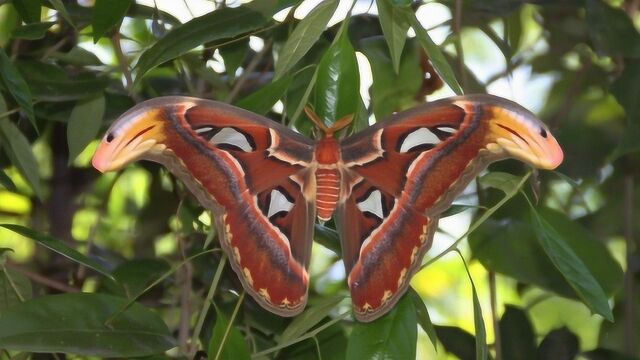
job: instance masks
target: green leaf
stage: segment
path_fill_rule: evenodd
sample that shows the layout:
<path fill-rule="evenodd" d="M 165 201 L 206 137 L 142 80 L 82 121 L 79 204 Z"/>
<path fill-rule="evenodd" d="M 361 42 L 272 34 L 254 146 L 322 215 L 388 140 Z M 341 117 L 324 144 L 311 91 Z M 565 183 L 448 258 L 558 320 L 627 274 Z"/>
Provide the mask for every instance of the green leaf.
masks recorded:
<path fill-rule="evenodd" d="M 324 54 L 317 68 L 317 76 L 311 99 L 315 112 L 325 124 L 329 126 L 346 115 L 356 115 L 359 95 L 359 75 L 355 53 L 347 35 L 347 31 L 341 31 L 336 40 Z"/>
<path fill-rule="evenodd" d="M 340 255 L 341 251 L 340 239 L 337 231 L 327 226 L 316 223 L 314 233 L 314 240 L 328 249 L 336 253 Z"/>
<path fill-rule="evenodd" d="M 416 359 L 417 327 L 416 313 L 413 302 L 409 296 L 403 296 L 391 311 L 385 315 L 369 323 L 355 323 L 349 339 L 346 358 L 348 360 L 375 359 Z"/>
<path fill-rule="evenodd" d="M 135 259 L 124 262 L 111 273 L 121 287 L 113 287 L 114 292 L 123 294 L 130 298 L 141 293 L 152 283 L 157 279 L 168 272 L 171 268 L 164 260 L 158 259 Z M 108 286 L 114 283 L 107 283 Z"/>
<path fill-rule="evenodd" d="M 73 109 L 67 124 L 67 138 L 69 149 L 69 164 L 71 164 L 75 159 L 96 136 L 100 130 L 103 120 L 105 109 L 105 99 L 103 95 L 98 97 L 79 101 Z"/>
<path fill-rule="evenodd" d="M 573 359 L 577 357 L 580 348 L 578 337 L 565 327 L 553 330 L 547 334 L 540 344 L 537 353 L 537 359 Z"/>
<path fill-rule="evenodd" d="M 242 360 L 251 358 L 247 344 L 238 329 L 231 324 L 222 312 L 216 308 L 217 318 L 209 344 L 208 349 L 208 358 L 214 360 Z"/>
<path fill-rule="evenodd" d="M 65 243 L 51 236 L 44 234 L 23 226 L 14 224 L 0 224 L 0 226 L 34 240 L 41 245 L 69 259 L 74 261 L 79 264 L 94 270 L 99 273 L 105 276 L 109 279 L 114 280 L 112 275 L 98 263 L 65 244 Z"/>
<path fill-rule="evenodd" d="M 279 79 L 295 66 L 318 40 L 326 28 L 328 23 L 337 7 L 338 2 L 334 0 L 320 2 L 305 18 L 303 18 L 288 38 L 279 54 L 278 59 L 275 65 L 274 76 L 275 80 Z"/>
<path fill-rule="evenodd" d="M 81 66 L 100 66 L 104 65 L 100 60 L 94 53 L 87 50 L 78 46 L 76 46 L 67 52 L 55 52 L 51 53 L 50 58 L 58 60 L 62 62 L 74 65 Z"/>
<path fill-rule="evenodd" d="M 21 61 L 17 65 L 29 85 L 34 96 L 40 100 L 47 101 L 66 101 L 83 99 L 96 96 L 103 93 L 109 82 L 109 78 L 105 76 L 87 72 L 70 77 L 62 68 L 56 65 L 37 61 Z"/>
<path fill-rule="evenodd" d="M 378 120 L 384 119 L 393 113 L 414 106 L 416 102 L 416 97 L 422 85 L 422 76 L 415 76 L 423 71 L 420 66 L 420 49 L 416 41 L 410 40 L 404 48 L 399 67 L 399 73 L 394 72 L 390 53 L 386 42 L 380 37 L 370 37 L 360 41 L 361 49 L 369 61 L 371 67 L 373 82 L 370 90 L 373 112 Z"/>
<path fill-rule="evenodd" d="M 12 122 L 7 119 L 0 119 L 0 143 L 12 164 L 16 167 L 32 189 L 38 198 L 43 199 L 43 194 L 40 180 L 39 167 L 32 151 L 30 143 L 22 133 Z"/>
<path fill-rule="evenodd" d="M 411 9 L 405 9 L 403 11 L 408 22 L 412 27 L 416 33 L 416 36 L 429 58 L 435 70 L 443 80 L 457 95 L 463 95 L 463 90 L 455 77 L 454 73 L 439 47 L 434 43 L 427 32 L 422 26 Z"/>
<path fill-rule="evenodd" d="M 12 38 L 16 38 L 30 40 L 35 40 L 40 39 L 44 37 L 49 28 L 55 24 L 55 22 L 39 22 L 25 25 L 15 28 L 12 33 Z"/>
<path fill-rule="evenodd" d="M 121 22 L 132 2 L 131 0 L 96 0 L 93 9 L 92 19 L 93 35 L 94 44 L 104 35 Z"/>
<path fill-rule="evenodd" d="M 223 59 L 227 75 L 230 78 L 231 82 L 235 79 L 237 69 L 242 65 L 242 63 L 247 55 L 249 49 L 249 39 L 247 38 L 240 41 L 235 41 L 230 44 L 223 46 L 219 48 L 220 55 Z"/>
<path fill-rule="evenodd" d="M 404 8 L 400 8 L 391 0 L 380 0 L 376 2 L 378 9 L 380 22 L 384 36 L 384 38 L 387 43 L 393 64 L 393 68 L 396 74 L 399 74 L 400 63 L 403 50 L 407 37 L 407 33 L 409 26 L 404 12 Z"/>
<path fill-rule="evenodd" d="M 13 3 L 14 6 L 25 23 L 30 23 L 39 22 L 41 18 L 41 4 L 40 0 L 14 0 Z"/>
<path fill-rule="evenodd" d="M 9 176 L 1 169 L 0 170 L 0 185 L 4 186 L 6 189 L 12 192 L 17 192 L 17 188 L 16 186 Z"/>
<path fill-rule="evenodd" d="M 168 328 L 157 314 L 139 304 L 135 304 L 122 313 L 112 322 L 110 328 L 104 325 L 105 319 L 125 303 L 125 299 L 103 294 L 79 293 L 75 294 L 49 295 L 37 298 L 15 306 L 0 317 L 0 348 L 19 351 L 72 353 L 87 356 L 112 357 L 131 357 L 151 355 L 161 353 L 175 346 Z"/>
<path fill-rule="evenodd" d="M 517 190 L 521 181 L 520 177 L 508 173 L 500 172 L 490 172 L 480 178 L 480 184 L 486 187 L 494 188 L 500 190 L 506 194 L 512 193 L 512 192 Z"/>
<path fill-rule="evenodd" d="M 627 117 L 629 121 L 637 126 L 640 126 L 640 101 L 637 100 L 640 99 L 640 59 L 625 59 L 624 68 L 620 75 L 618 77 L 611 85 L 611 91 L 620 105 L 624 108 Z"/>
<path fill-rule="evenodd" d="M 438 338 L 446 351 L 454 355 L 461 360 L 469 360 L 474 359 L 476 353 L 474 336 L 471 334 L 457 327 L 449 326 L 435 326 L 436 331 Z"/>
<path fill-rule="evenodd" d="M 34 113 L 31 93 L 27 84 L 23 78 L 14 66 L 9 58 L 2 48 L 0 51 L 0 79 L 5 87 L 25 113 L 33 126 L 37 130 Z"/>
<path fill-rule="evenodd" d="M 535 360 L 536 342 L 535 334 L 531 324 L 525 312 L 521 309 L 510 305 L 506 305 L 505 310 L 499 323 L 499 328 L 501 339 L 501 347 L 503 356 L 509 356 L 510 359 L 517 360 Z"/>
<path fill-rule="evenodd" d="M 69 13 L 61 0 L 48 0 L 49 2 L 53 7 L 71 26 L 75 28 L 76 27 Z"/>
<path fill-rule="evenodd" d="M 217 40 L 235 37 L 259 29 L 269 21 L 260 13 L 244 6 L 236 8 L 224 8 L 196 18 L 184 24 L 174 28 L 156 43 L 142 53 L 136 65 L 137 72 L 135 81 L 138 82 L 147 71 L 165 62 L 180 56 L 194 48 L 200 45 Z"/>
<path fill-rule="evenodd" d="M 408 293 L 412 300 L 416 309 L 416 313 L 418 322 L 429 338 L 435 350 L 437 350 L 437 334 L 434 326 L 430 318 L 426 305 L 415 290 L 410 287 Z"/>
<path fill-rule="evenodd" d="M 620 8 L 614 8 L 610 6 L 602 0 L 588 0 L 586 3 L 586 23 L 588 27 L 590 37 L 594 43 L 597 50 L 611 56 L 640 57 L 640 34 L 636 29 L 630 17 Z"/>
<path fill-rule="evenodd" d="M 601 315 L 608 320 L 613 322 L 613 315 L 608 303 L 608 299 L 599 283 L 597 282 L 589 270 L 554 227 L 552 226 L 542 213 L 540 215 L 531 205 L 531 215 L 537 238 L 540 244 L 551 261 L 554 265 L 562 274 L 586 305 L 596 313 Z"/>
<path fill-rule="evenodd" d="M 489 353 L 486 341 L 486 331 L 482 314 L 482 310 L 479 302 L 475 285 L 472 278 L 465 260 L 459 250 L 456 250 L 462 260 L 472 288 L 473 301 L 474 317 L 475 339 L 475 358 L 478 360 L 484 360 L 488 359 L 488 355 Z"/>
<path fill-rule="evenodd" d="M 12 307 L 22 302 L 22 300 L 30 300 L 33 296 L 32 285 L 29 279 L 25 275 L 4 267 L 0 267 L 0 279 L 0 316 L 4 314 Z"/>
<path fill-rule="evenodd" d="M 279 344 L 284 344 L 299 337 L 318 324 L 329 315 L 329 314 L 345 297 L 341 295 L 323 299 L 314 306 L 308 308 L 291 322 L 283 332 L 279 340 Z"/>
<path fill-rule="evenodd" d="M 272 82 L 273 83 L 268 84 L 244 98 L 238 101 L 235 105 L 237 106 L 259 114 L 265 114 L 270 111 L 279 99 L 283 97 L 293 79 L 293 76 L 289 75 Z"/>

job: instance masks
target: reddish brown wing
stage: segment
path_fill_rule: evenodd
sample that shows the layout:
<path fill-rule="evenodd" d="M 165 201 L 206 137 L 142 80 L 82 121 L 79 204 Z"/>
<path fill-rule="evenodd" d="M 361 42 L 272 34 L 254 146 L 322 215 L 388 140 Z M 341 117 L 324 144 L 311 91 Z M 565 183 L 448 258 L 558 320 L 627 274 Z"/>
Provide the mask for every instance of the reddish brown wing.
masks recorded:
<path fill-rule="evenodd" d="M 283 316 L 292 316 L 302 311 L 306 301 L 308 285 L 308 268 L 315 216 L 315 198 L 313 192 L 304 187 L 310 174 L 308 166 L 313 157 L 314 143 L 280 124 L 246 111 L 219 102 L 183 97 L 164 97 L 141 103 L 122 116 L 111 128 L 94 156 L 94 165 L 101 170 L 115 170 L 132 160 L 130 153 L 140 153 L 139 157 L 159 162 L 167 167 L 185 183 L 203 205 L 214 211 L 220 242 L 229 256 L 231 264 L 247 291 L 266 309 Z"/>
<path fill-rule="evenodd" d="M 557 142 L 548 134 L 546 128 L 530 113 L 518 105 L 486 94 L 445 99 L 400 113 L 341 142 L 344 190 L 336 216 L 343 249 L 343 255 L 356 318 L 362 321 L 370 321 L 386 313 L 406 290 L 425 253 L 430 247 L 439 216 L 465 187 L 489 162 L 511 156 L 541 167 L 549 167 L 562 158 Z M 550 162 L 542 163 L 539 157 L 539 148 L 550 149 Z"/>

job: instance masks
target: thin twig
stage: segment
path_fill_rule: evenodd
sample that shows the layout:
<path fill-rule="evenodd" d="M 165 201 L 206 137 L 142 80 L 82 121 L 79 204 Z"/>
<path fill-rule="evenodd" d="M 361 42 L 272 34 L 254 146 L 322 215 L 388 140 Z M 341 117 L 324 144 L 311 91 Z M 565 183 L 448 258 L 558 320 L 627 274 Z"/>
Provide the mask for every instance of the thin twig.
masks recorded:
<path fill-rule="evenodd" d="M 272 41 L 270 38 L 264 45 L 260 52 L 257 53 L 246 68 L 244 70 L 241 75 L 238 79 L 235 84 L 225 101 L 230 104 L 235 99 L 242 89 L 244 84 L 247 80 L 249 76 L 255 69 L 258 65 L 264 56 L 269 52 L 271 48 Z"/>
<path fill-rule="evenodd" d="M 462 0 L 455 0 L 455 12 L 453 22 L 453 32 L 455 35 L 455 39 L 454 44 L 456 51 L 457 56 L 458 68 L 461 79 L 461 86 L 464 90 L 467 83 L 467 79 L 464 62 L 464 56 L 462 44 L 461 39 L 462 34 L 461 33 L 462 4 Z"/>
<path fill-rule="evenodd" d="M 16 296 L 20 302 L 24 302 L 25 300 L 24 296 L 23 296 L 7 270 L 4 264 L 1 266 L 2 272 L 9 283 Z"/>
<path fill-rule="evenodd" d="M 216 354 L 213 360 L 217 360 L 221 358 L 223 348 L 226 341 L 229 336 L 230 332 L 236 317 L 243 302 L 245 297 L 245 291 L 243 290 L 240 295 L 232 314 L 231 318 L 229 320 L 219 346 L 217 350 Z"/>
<path fill-rule="evenodd" d="M 193 353 L 197 349 L 196 345 L 203 326 L 208 312 L 212 302 L 213 297 L 215 293 L 224 268 L 226 264 L 227 258 L 223 253 L 215 273 L 211 284 L 201 310 L 197 321 L 196 326 L 193 332 L 191 342 L 191 349 Z"/>
<path fill-rule="evenodd" d="M 496 360 L 503 360 L 502 349 L 501 332 L 500 332 L 498 316 L 497 301 L 496 275 L 494 271 L 488 271 L 489 284 L 490 296 L 490 301 L 492 320 L 494 332 L 494 345 L 496 356 Z"/>
<path fill-rule="evenodd" d="M 314 337 L 322 331 L 337 323 L 338 322 L 344 320 L 352 313 L 348 311 L 339 315 L 335 318 L 329 321 L 315 329 L 306 333 L 298 338 L 275 346 L 253 354 L 252 353 L 251 358 L 261 358 L 268 354 L 275 352 L 279 350 L 290 346 L 297 343 Z"/>
<path fill-rule="evenodd" d="M 119 31 L 114 31 L 113 35 L 110 38 L 120 67 L 126 81 L 125 87 L 128 92 L 130 96 L 133 96 L 133 82 L 131 72 L 128 65 L 127 59 L 122 50 L 120 39 L 120 35 Z"/>
<path fill-rule="evenodd" d="M 74 287 L 68 285 L 48 278 L 36 273 L 32 272 L 17 265 L 12 263 L 7 263 L 6 266 L 10 269 L 17 272 L 21 273 L 34 282 L 48 287 L 62 292 L 71 293 L 77 293 L 81 291 Z"/>

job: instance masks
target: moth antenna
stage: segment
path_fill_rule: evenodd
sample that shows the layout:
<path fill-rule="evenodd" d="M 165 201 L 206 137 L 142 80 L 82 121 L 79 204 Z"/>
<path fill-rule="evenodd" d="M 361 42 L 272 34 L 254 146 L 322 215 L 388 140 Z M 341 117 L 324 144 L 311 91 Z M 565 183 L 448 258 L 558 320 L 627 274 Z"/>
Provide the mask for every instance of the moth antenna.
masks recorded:
<path fill-rule="evenodd" d="M 313 121 L 315 125 L 319 128 L 326 134 L 329 132 L 329 128 L 327 128 L 319 117 L 309 106 L 304 106 L 304 110 L 307 116 Z"/>

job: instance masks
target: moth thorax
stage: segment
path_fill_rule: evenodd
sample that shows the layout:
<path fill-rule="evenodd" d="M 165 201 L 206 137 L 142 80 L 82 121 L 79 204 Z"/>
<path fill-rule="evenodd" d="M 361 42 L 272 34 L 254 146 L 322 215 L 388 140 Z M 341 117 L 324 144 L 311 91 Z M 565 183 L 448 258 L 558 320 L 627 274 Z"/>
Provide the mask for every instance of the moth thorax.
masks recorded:
<path fill-rule="evenodd" d="M 336 208 L 339 196 L 340 186 L 340 175 L 337 168 L 334 167 L 330 168 L 320 168 L 316 170 L 316 182 L 317 186 L 316 209 L 318 218 L 322 221 L 328 221 L 331 217 L 333 212 Z"/>

